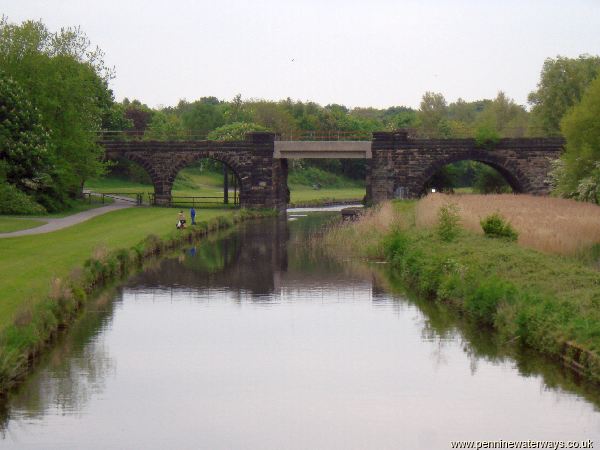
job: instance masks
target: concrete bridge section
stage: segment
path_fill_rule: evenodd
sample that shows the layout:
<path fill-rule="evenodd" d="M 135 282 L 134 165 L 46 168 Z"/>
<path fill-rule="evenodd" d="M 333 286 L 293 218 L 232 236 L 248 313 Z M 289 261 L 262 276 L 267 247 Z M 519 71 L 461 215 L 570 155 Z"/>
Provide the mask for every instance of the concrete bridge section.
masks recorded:
<path fill-rule="evenodd" d="M 274 146 L 274 157 L 280 159 L 370 159 L 372 156 L 370 141 L 275 141 Z"/>
<path fill-rule="evenodd" d="M 375 203 L 398 197 L 414 198 L 423 194 L 427 183 L 435 173 L 448 164 L 464 160 L 475 160 L 493 167 L 503 175 L 515 192 L 542 195 L 549 194 L 550 187 L 547 179 L 552 160 L 557 159 L 563 150 L 564 142 L 561 138 L 526 138 L 504 139 L 489 145 L 478 145 L 474 139 L 412 139 L 403 131 L 373 133 L 373 141 L 275 141 L 275 134 L 258 132 L 249 133 L 244 141 L 230 142 L 196 141 L 102 141 L 108 159 L 122 157 L 136 162 L 146 169 L 154 185 L 156 202 L 160 204 L 168 204 L 171 198 L 171 190 L 178 172 L 184 167 L 202 158 L 209 158 L 224 162 L 237 177 L 240 188 L 240 206 L 245 207 L 265 207 L 285 210 L 290 197 L 287 185 L 287 160 L 299 158 L 364 158 L 367 162 L 367 201 Z"/>

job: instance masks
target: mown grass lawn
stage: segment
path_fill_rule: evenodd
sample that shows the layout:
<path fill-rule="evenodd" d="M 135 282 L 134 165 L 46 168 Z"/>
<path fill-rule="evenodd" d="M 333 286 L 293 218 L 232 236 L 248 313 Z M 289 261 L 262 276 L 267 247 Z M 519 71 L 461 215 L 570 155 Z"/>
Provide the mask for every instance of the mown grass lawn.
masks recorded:
<path fill-rule="evenodd" d="M 329 188 L 322 188 L 317 190 L 309 186 L 299 185 L 290 185 L 291 203 L 309 202 L 319 200 L 328 200 L 333 201 L 338 200 L 342 201 L 345 200 L 362 200 L 366 192 L 365 187 L 351 187 Z"/>
<path fill-rule="evenodd" d="M 17 218 L 9 216 L 0 216 L 0 233 L 5 233 L 22 230 L 33 228 L 43 225 L 45 222 L 40 220 L 24 219 Z"/>
<path fill-rule="evenodd" d="M 177 232 L 175 225 L 179 208 L 129 208 L 108 213 L 71 227 L 51 233 L 11 238 L 0 239 L 0 330 L 12 322 L 16 313 L 24 303 L 34 303 L 43 299 L 49 292 L 50 282 L 53 277 L 63 278 L 69 274 L 73 268 L 80 266 L 91 256 L 94 249 L 102 245 L 108 249 L 127 248 L 136 244 L 149 234 L 155 234 L 161 237 Z M 232 212 L 221 209 L 203 209 L 198 212 L 197 220 L 205 220 L 220 215 L 232 214 Z"/>

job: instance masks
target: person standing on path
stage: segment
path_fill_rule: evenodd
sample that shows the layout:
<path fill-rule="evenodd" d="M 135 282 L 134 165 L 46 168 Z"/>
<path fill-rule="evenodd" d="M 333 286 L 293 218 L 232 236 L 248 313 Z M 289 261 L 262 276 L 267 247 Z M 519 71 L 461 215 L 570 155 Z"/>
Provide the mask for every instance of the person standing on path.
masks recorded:
<path fill-rule="evenodd" d="M 196 212 L 194 207 L 192 206 L 190 210 L 191 224 L 194 225 L 196 224 L 195 221 Z"/>

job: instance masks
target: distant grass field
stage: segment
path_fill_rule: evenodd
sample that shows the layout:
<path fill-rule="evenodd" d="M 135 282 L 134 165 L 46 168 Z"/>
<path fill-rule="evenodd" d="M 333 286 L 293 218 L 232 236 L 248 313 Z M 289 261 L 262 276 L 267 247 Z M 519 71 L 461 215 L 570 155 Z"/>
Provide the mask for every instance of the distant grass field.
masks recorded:
<path fill-rule="evenodd" d="M 175 181 L 172 192 L 172 196 L 223 196 L 223 178 L 221 174 L 210 172 L 201 173 L 197 168 L 188 168 L 181 171 Z M 133 194 L 138 193 L 154 193 L 154 187 L 150 184 L 145 184 L 117 178 L 106 177 L 101 179 L 91 180 L 84 186 L 94 192 L 103 193 L 121 193 L 125 194 L 129 193 Z M 146 196 L 145 201 L 149 200 Z"/>
<path fill-rule="evenodd" d="M 91 255 L 95 248 L 102 247 L 109 249 L 127 248 L 136 244 L 149 234 L 155 234 L 162 237 L 174 233 L 178 209 L 174 208 L 131 208 L 107 213 L 66 229 L 46 234 L 0 239 L 0 330 L 12 322 L 17 311 L 25 303 L 35 303 L 41 300 L 48 294 L 52 277 L 65 278 L 74 267 L 81 266 Z M 231 214 L 223 210 L 204 209 L 197 215 L 197 220 L 205 220 L 220 215 Z"/>
<path fill-rule="evenodd" d="M 335 186 L 322 185 L 321 189 L 315 189 L 309 184 L 302 184 L 294 181 L 300 181 L 309 182 L 307 177 L 290 176 L 289 185 L 292 203 L 315 201 L 356 200 L 362 200 L 365 194 L 365 188 L 355 181 L 351 181 L 332 175 L 332 182 Z M 223 178 L 220 173 L 210 172 L 201 172 L 196 167 L 182 169 L 175 181 L 172 192 L 172 196 L 203 196 L 210 197 L 214 196 L 223 197 Z M 104 178 L 97 180 L 93 180 L 87 183 L 85 187 L 95 192 L 104 193 L 112 192 L 125 193 L 152 193 L 154 190 L 152 185 L 139 183 L 116 178 Z"/>
<path fill-rule="evenodd" d="M 295 203 L 308 202 L 318 200 L 329 200 L 333 201 L 337 200 L 341 201 L 348 200 L 356 200 L 361 201 L 365 195 L 366 191 L 364 187 L 325 188 L 323 188 L 316 190 L 309 186 L 299 185 L 290 185 L 291 203 Z"/>
<path fill-rule="evenodd" d="M 8 216 L 0 216 L 0 233 L 5 233 L 22 230 L 33 228 L 40 226 L 46 223 L 46 222 L 40 220 L 24 219 L 20 219 Z"/>

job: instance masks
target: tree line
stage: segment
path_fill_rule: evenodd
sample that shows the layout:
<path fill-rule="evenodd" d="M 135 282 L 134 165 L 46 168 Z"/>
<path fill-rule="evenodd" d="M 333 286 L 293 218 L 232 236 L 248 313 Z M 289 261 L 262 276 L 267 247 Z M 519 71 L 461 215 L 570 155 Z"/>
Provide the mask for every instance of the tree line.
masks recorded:
<path fill-rule="evenodd" d="M 105 65 L 102 50 L 94 47 L 80 28 L 66 28 L 51 33 L 41 21 L 26 21 L 20 24 L 10 23 L 5 17 L 0 20 L 0 211 L 11 212 L 26 203 L 38 212 L 42 208 L 51 211 L 63 209 L 80 194 L 86 180 L 104 175 L 110 167 L 102 158 L 103 152 L 97 141 L 99 133 L 118 134 L 141 139 L 209 139 L 230 140 L 243 139 L 245 132 L 266 130 L 285 135 L 310 131 L 363 133 L 408 128 L 413 136 L 435 138 L 474 138 L 486 143 L 503 137 L 566 136 L 567 150 L 563 158 L 556 162 L 552 177 L 556 192 L 562 195 L 598 203 L 600 198 L 600 131 L 597 118 L 600 99 L 600 57 L 587 55 L 571 58 L 559 56 L 545 60 L 537 87 L 528 96 L 529 108 L 518 104 L 501 91 L 492 99 L 448 102 L 441 93 L 425 92 L 418 109 L 402 106 L 383 108 L 361 107 L 350 108 L 339 104 L 320 105 L 311 101 L 244 99 L 239 95 L 229 100 L 206 96 L 193 101 L 181 100 L 174 106 L 151 108 L 138 99 L 116 102 L 108 84 L 115 73 Z M 304 162 L 355 178 L 364 178 L 365 165 L 363 161 L 312 161 Z M 452 180 L 465 180 L 473 165 L 463 164 L 442 174 Z"/>

